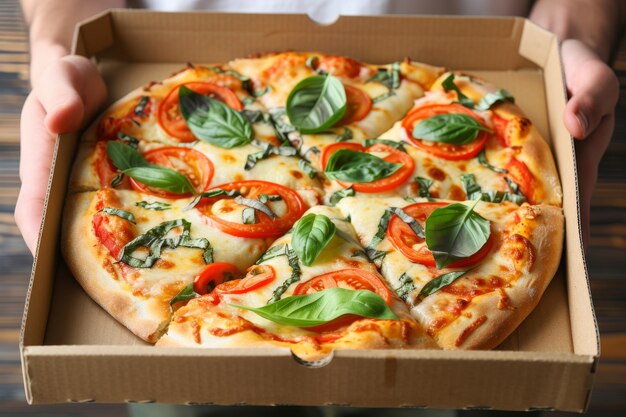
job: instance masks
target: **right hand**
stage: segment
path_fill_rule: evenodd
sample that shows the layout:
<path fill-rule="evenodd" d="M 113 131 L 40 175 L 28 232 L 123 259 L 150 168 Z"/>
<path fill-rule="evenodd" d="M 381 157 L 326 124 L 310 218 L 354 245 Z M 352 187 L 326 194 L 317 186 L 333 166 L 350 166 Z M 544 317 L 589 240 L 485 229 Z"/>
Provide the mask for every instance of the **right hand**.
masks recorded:
<path fill-rule="evenodd" d="M 56 135 L 79 130 L 95 113 L 106 99 L 106 86 L 94 64 L 84 57 L 69 55 L 51 60 L 37 75 L 33 82 L 34 88 L 28 96 L 24 104 L 21 115 L 20 179 L 21 187 L 15 210 L 15 221 L 30 251 L 34 254 L 37 246 L 37 239 L 42 218 L 44 202 L 49 178 Z"/>

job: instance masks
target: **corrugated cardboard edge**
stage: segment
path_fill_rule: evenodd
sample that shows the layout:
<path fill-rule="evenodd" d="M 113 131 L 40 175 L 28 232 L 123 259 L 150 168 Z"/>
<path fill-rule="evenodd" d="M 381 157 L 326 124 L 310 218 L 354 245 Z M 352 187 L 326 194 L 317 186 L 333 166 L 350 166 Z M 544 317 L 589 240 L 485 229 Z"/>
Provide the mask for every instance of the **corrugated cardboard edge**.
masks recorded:
<path fill-rule="evenodd" d="M 37 388 L 38 378 L 35 369 L 39 369 L 36 364 L 51 357 L 58 358 L 51 365 L 58 372 L 77 358 L 90 356 L 95 354 L 104 359 L 120 356 L 145 356 L 144 348 L 139 348 L 133 353 L 123 352 L 112 347 L 74 346 L 35 346 L 42 343 L 51 291 L 45 291 L 45 287 L 50 290 L 53 270 L 39 271 L 42 264 L 54 264 L 52 259 L 49 263 L 39 258 L 43 246 L 46 258 L 58 253 L 56 238 L 60 223 L 62 199 L 55 199 L 55 205 L 50 205 L 50 193 L 65 195 L 65 184 L 59 184 L 58 178 L 67 177 L 57 172 L 56 179 L 50 178 L 44 211 L 45 220 L 40 229 L 41 240 L 38 247 L 28 292 L 20 339 L 20 348 L 24 373 L 25 389 L 29 403 L 33 403 L 33 390 Z M 573 245 L 574 253 L 568 253 L 567 270 L 584 270 L 585 282 L 567 283 L 571 303 L 583 304 L 584 311 L 570 311 L 571 320 L 592 321 L 596 331 L 596 345 L 573 333 L 576 356 L 567 355 L 577 369 L 582 366 L 589 370 L 589 378 L 581 383 L 580 388 L 591 387 L 599 348 L 599 339 L 590 297 L 583 299 L 590 294 L 589 284 L 580 241 Z M 114 43 L 114 15 L 124 11 L 104 12 L 84 23 L 77 32 L 75 38 L 75 50 L 83 55 L 92 57 L 103 52 Z M 66 140 L 56 141 L 54 170 L 69 170 L 70 164 L 66 155 L 74 155 L 64 147 L 74 148 L 77 135 L 69 135 Z M 517 359 L 522 359 L 522 363 L 536 363 L 565 362 L 557 355 L 532 354 L 524 359 L 525 355 L 515 351 Z M 336 356 L 340 358 L 358 358 L 369 357 L 376 358 L 389 353 L 380 352 L 339 352 Z M 553 137 L 562 137 L 564 127 L 553 111 L 549 126 Z M 189 355 L 198 356 L 198 350 L 171 352 L 159 351 L 147 356 L 164 355 L 174 357 Z M 538 33 L 542 30 L 530 22 L 518 18 L 523 24 L 523 38 L 529 33 Z M 542 36 L 549 41 L 552 56 L 558 57 L 558 45 L 552 35 L 546 32 Z M 522 42 L 526 49 L 529 60 L 538 59 L 535 53 L 537 44 Z M 569 222 L 568 236 L 580 236 L 580 220 L 577 216 L 577 230 L 574 222 Z M 511 352 L 492 352 L 483 358 L 501 357 L 511 359 Z M 438 357 L 443 359 L 459 354 L 454 352 L 437 352 Z M 586 292 L 575 297 L 575 287 L 581 285 L 586 286 Z M 284 359 L 285 353 L 275 349 L 269 356 Z M 463 352 L 464 357 L 471 356 L 479 359 L 486 352 L 473 352 L 469 355 Z M 562 85 L 554 86 L 546 83 L 546 92 L 556 87 L 562 92 Z M 404 357 L 409 354 L 406 350 L 389 355 Z M 575 198 L 575 207 L 579 206 L 577 191 L 574 196 L 566 196 L 567 199 Z M 90 397 L 69 399 L 68 401 L 90 401 Z M 469 408 L 483 408 L 481 404 L 467 404 Z M 537 408 L 560 407 L 557 403 L 545 407 L 539 404 Z M 249 354 L 256 357 L 267 353 L 257 352 Z M 89 33 L 97 34 L 95 43 Z M 38 277 L 38 283 L 32 281 L 35 273 Z M 557 92 L 563 102 L 560 106 L 565 106 L 562 94 Z M 65 155 L 62 161 L 57 160 L 58 155 Z M 39 398 L 36 402 L 46 402 L 46 398 Z M 548 94 L 548 100 L 555 99 L 553 94 Z M 571 162 L 575 165 L 574 155 L 570 155 Z M 567 159 L 561 151 L 561 159 Z M 571 411 L 583 411 L 582 407 Z M 49 401 L 59 401 L 56 397 Z M 407 406 L 420 406 L 418 403 Z"/>

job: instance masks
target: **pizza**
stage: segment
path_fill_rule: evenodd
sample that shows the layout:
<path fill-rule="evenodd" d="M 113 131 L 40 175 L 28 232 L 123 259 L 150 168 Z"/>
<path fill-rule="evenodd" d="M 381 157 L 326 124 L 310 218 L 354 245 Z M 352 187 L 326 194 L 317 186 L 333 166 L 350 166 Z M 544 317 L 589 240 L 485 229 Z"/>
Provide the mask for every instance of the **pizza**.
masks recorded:
<path fill-rule="evenodd" d="M 142 86 L 114 103 L 83 133 L 70 179 L 62 229 L 62 250 L 68 266 L 87 294 L 138 337 L 159 346 L 182 346 L 203 348 L 267 346 L 288 347 L 303 361 L 318 361 L 337 349 L 491 349 L 497 347 L 535 307 L 557 269 L 562 249 L 563 221 L 560 184 L 550 148 L 509 93 L 473 76 L 406 59 L 384 65 L 366 64 L 351 58 L 320 53 L 285 52 L 260 54 L 210 66 L 188 66 L 165 79 Z"/>

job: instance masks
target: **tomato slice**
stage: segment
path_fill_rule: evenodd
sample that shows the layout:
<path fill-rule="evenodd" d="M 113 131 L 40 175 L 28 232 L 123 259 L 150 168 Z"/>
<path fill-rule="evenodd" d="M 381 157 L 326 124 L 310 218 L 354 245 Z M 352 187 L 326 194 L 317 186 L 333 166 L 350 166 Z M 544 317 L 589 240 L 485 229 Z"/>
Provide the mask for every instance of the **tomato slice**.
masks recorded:
<path fill-rule="evenodd" d="M 127 103 L 128 109 L 127 113 L 119 117 L 104 117 L 98 124 L 96 132 L 98 140 L 117 140 L 119 132 L 125 133 L 129 131 L 134 125 L 139 123 L 147 117 L 152 111 L 152 99 L 148 98 L 140 114 L 136 113 L 135 111 L 141 100 L 145 99 L 145 97 L 140 97 L 131 102 Z M 124 107 L 119 111 L 124 112 Z"/>
<path fill-rule="evenodd" d="M 416 147 L 437 157 L 449 160 L 464 160 L 472 158 L 479 154 L 484 147 L 489 135 L 488 132 L 480 131 L 475 139 L 471 143 L 464 145 L 458 145 L 441 143 L 421 140 L 418 138 L 414 138 L 412 134 L 415 124 L 424 119 L 432 117 L 441 114 L 457 113 L 466 114 L 472 117 L 485 127 L 484 122 L 480 117 L 471 110 L 459 104 L 445 104 L 441 105 L 433 105 L 417 108 L 411 111 L 401 123 L 406 132 L 407 136 Z"/>
<path fill-rule="evenodd" d="M 293 190 L 278 184 L 264 181 L 253 180 L 249 181 L 239 181 L 221 185 L 214 188 L 226 191 L 239 190 L 245 198 L 254 199 L 262 194 L 273 195 L 279 195 L 286 206 L 286 213 L 281 217 L 273 219 L 261 212 L 256 212 L 257 223 L 251 224 L 244 224 L 225 220 L 213 214 L 212 207 L 218 201 L 224 199 L 233 199 L 234 197 L 221 196 L 202 199 L 196 208 L 209 219 L 211 223 L 226 233 L 240 237 L 261 238 L 282 236 L 302 216 L 306 207 L 300 196 Z"/>
<path fill-rule="evenodd" d="M 492 119 L 494 127 L 494 133 L 496 138 L 498 142 L 501 146 L 506 147 L 510 146 L 510 142 L 509 138 L 507 134 L 507 128 L 509 120 L 499 116 L 494 113 L 492 116 Z"/>
<path fill-rule="evenodd" d="M 411 157 L 406 153 L 387 145 L 381 144 L 375 144 L 367 149 L 358 143 L 344 142 L 340 142 L 328 146 L 323 150 L 321 159 L 323 170 L 326 167 L 328 160 L 332 154 L 341 149 L 347 149 L 355 151 L 371 153 L 383 153 L 388 154 L 382 158 L 387 162 L 403 164 L 398 170 L 388 177 L 379 179 L 369 183 L 347 183 L 338 181 L 342 186 L 347 187 L 351 186 L 355 191 L 366 193 L 374 193 L 392 190 L 404 183 L 412 174 L 415 167 L 415 163 Z"/>
<path fill-rule="evenodd" d="M 217 262 L 205 266 L 195 278 L 193 284 L 193 288 L 195 292 L 201 295 L 209 293 L 218 285 L 231 280 L 240 274 L 236 266 L 230 263 L 222 262 Z"/>
<path fill-rule="evenodd" d="M 107 141 L 101 140 L 96 143 L 94 155 L 95 156 L 94 161 L 95 168 L 102 188 L 106 188 L 111 187 L 111 182 L 119 173 L 118 169 L 114 166 L 107 153 Z"/>
<path fill-rule="evenodd" d="M 262 287 L 268 284 L 274 280 L 276 276 L 274 268 L 269 265 L 254 265 L 247 269 L 247 274 L 244 278 L 227 282 L 228 285 L 217 286 L 215 290 L 222 294 L 242 294 Z"/>
<path fill-rule="evenodd" d="M 173 88 L 164 99 L 159 106 L 157 116 L 159 124 L 164 131 L 181 142 L 192 142 L 198 140 L 189 129 L 179 110 L 179 103 L 178 90 L 182 84 L 197 93 L 202 94 L 221 101 L 234 109 L 239 111 L 243 109 L 243 106 L 233 91 L 225 87 L 212 83 L 196 81 L 181 84 Z"/>
<path fill-rule="evenodd" d="M 346 111 L 343 117 L 335 126 L 344 126 L 364 119 L 372 109 L 373 103 L 372 99 L 361 89 L 344 84 L 345 92 L 346 92 L 347 104 Z"/>
<path fill-rule="evenodd" d="M 386 235 L 389 240 L 394 247 L 412 262 L 419 263 L 429 267 L 435 267 L 436 263 L 431 251 L 427 247 L 424 239 L 416 235 L 411 228 L 396 215 L 393 215 L 390 219 Z M 424 203 L 416 203 L 403 208 L 403 211 L 415 219 L 423 226 L 426 220 L 435 209 L 446 206 L 450 203 L 436 202 L 426 202 Z M 448 268 L 460 268 L 472 266 L 480 262 L 490 251 L 493 244 L 493 232 L 489 239 L 478 252 L 467 258 L 459 260 L 449 265 Z"/>
<path fill-rule="evenodd" d="M 513 157 L 509 161 L 507 166 L 508 174 L 511 178 L 519 187 L 519 189 L 526 198 L 530 204 L 534 204 L 534 194 L 535 188 L 533 175 L 530 171 L 525 163 Z"/>
<path fill-rule="evenodd" d="M 202 153 L 193 149 L 180 147 L 165 147 L 152 150 L 142 154 L 149 163 L 172 169 L 179 172 L 187 177 L 197 192 L 202 192 L 209 188 L 214 172 L 214 167 L 212 162 Z M 150 187 L 132 178 L 131 177 L 130 182 L 132 187 L 137 191 L 165 198 L 178 198 L 189 196 L 189 193 L 183 194 L 178 194 L 155 188 Z"/>
<path fill-rule="evenodd" d="M 363 65 L 357 61 L 351 58 L 342 56 L 326 56 L 318 59 L 317 69 L 333 75 L 339 77 L 356 78 L 360 73 Z"/>

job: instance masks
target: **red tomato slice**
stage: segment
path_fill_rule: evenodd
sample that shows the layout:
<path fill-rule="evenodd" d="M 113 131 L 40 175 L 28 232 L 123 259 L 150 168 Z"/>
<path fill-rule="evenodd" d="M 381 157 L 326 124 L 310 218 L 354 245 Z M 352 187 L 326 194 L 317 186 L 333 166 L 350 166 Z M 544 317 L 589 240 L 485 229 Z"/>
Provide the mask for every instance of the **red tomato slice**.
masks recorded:
<path fill-rule="evenodd" d="M 149 163 L 172 169 L 179 172 L 187 177 L 197 192 L 202 192 L 209 188 L 214 172 L 214 167 L 212 162 L 202 153 L 193 149 L 180 147 L 165 147 L 152 150 L 142 154 Z M 169 198 L 179 198 L 191 195 L 189 194 L 178 194 L 150 187 L 132 178 L 131 177 L 130 182 L 132 187 L 139 192 L 150 194 L 158 197 Z"/>
<path fill-rule="evenodd" d="M 119 173 L 118 169 L 113 164 L 109 158 L 107 152 L 107 141 L 101 140 L 96 143 L 94 155 L 95 155 L 94 162 L 95 168 L 102 188 L 111 187 L 111 182 Z"/>
<path fill-rule="evenodd" d="M 139 97 L 132 102 L 126 103 L 128 110 L 126 114 L 120 117 L 105 117 L 99 122 L 96 133 L 99 140 L 117 140 L 119 132 L 125 133 L 137 123 L 139 123 L 149 115 L 152 113 L 152 99 L 149 98 L 143 109 L 141 115 L 136 113 L 135 110 L 143 97 Z M 124 108 L 119 111 L 123 112 Z"/>
<path fill-rule="evenodd" d="M 407 136 L 416 147 L 437 157 L 449 160 L 464 160 L 472 158 L 479 154 L 484 147 L 488 137 L 488 132 L 480 131 L 475 139 L 471 143 L 464 145 L 455 145 L 421 140 L 418 138 L 414 138 L 412 134 L 415 124 L 424 119 L 432 117 L 440 114 L 457 113 L 466 114 L 472 117 L 484 126 L 483 120 L 471 110 L 459 104 L 446 104 L 444 105 L 434 105 L 417 108 L 410 112 L 403 121 L 402 125 L 406 132 Z"/>
<path fill-rule="evenodd" d="M 506 147 L 510 146 L 510 142 L 509 138 L 507 134 L 507 128 L 509 120 L 499 116 L 494 113 L 492 116 L 492 119 L 494 127 L 494 133 L 496 138 L 498 142 L 501 146 Z"/>
<path fill-rule="evenodd" d="M 339 77 L 355 78 L 359 75 L 363 65 L 354 59 L 342 56 L 326 56 L 318 59 L 317 69 L 333 75 Z"/>
<path fill-rule="evenodd" d="M 342 186 L 347 187 L 351 186 L 355 191 L 366 193 L 374 193 L 392 190 L 404 183 L 412 174 L 415 167 L 415 163 L 411 157 L 406 153 L 387 145 L 381 144 L 376 144 L 366 149 L 361 144 L 346 142 L 340 142 L 328 146 L 323 150 L 321 159 L 322 161 L 322 168 L 325 169 L 328 160 L 333 153 L 341 149 L 346 149 L 363 152 L 372 153 L 385 153 L 388 155 L 383 158 L 387 162 L 403 164 L 398 170 L 388 177 L 379 179 L 369 183 L 349 183 L 339 182 Z"/>
<path fill-rule="evenodd" d="M 225 87 L 212 83 L 196 81 L 192 82 L 184 83 L 173 88 L 164 99 L 159 106 L 157 116 L 159 124 L 166 133 L 182 142 L 192 142 L 197 140 L 188 127 L 179 110 L 179 104 L 178 91 L 181 85 L 184 85 L 197 93 L 202 94 L 221 101 L 234 109 L 239 111 L 243 109 L 243 106 L 233 91 Z"/>
<path fill-rule="evenodd" d="M 124 246 L 134 238 L 133 228 L 131 223 L 121 218 L 101 212 L 97 212 L 92 219 L 92 224 L 96 237 L 100 243 L 107 248 L 114 259 L 119 260 Z"/>
<path fill-rule="evenodd" d="M 397 215 L 393 215 L 390 219 L 386 235 L 394 247 L 412 262 L 419 263 L 429 267 L 435 267 L 436 263 L 431 251 L 427 247 L 424 239 L 417 236 L 407 224 L 400 219 Z M 423 226 L 426 220 L 435 209 L 446 206 L 450 203 L 434 202 L 426 202 L 424 203 L 416 203 L 403 208 L 404 212 L 415 219 Z M 459 268 L 468 267 L 476 264 L 482 260 L 490 251 L 493 244 L 493 232 L 489 239 L 478 252 L 467 258 L 459 260 L 448 266 L 448 268 Z M 414 245 L 420 245 L 417 249 Z"/>
<path fill-rule="evenodd" d="M 247 275 L 242 279 L 230 281 L 216 287 L 215 290 L 220 294 L 242 294 L 262 287 L 273 281 L 276 277 L 274 268 L 269 265 L 254 265 L 247 269 Z"/>
<path fill-rule="evenodd" d="M 202 295 L 212 291 L 216 286 L 226 281 L 230 281 L 234 277 L 239 275 L 239 272 L 236 266 L 230 263 L 222 262 L 217 262 L 205 266 L 195 278 L 193 284 L 193 288 L 196 293 Z"/>
<path fill-rule="evenodd" d="M 345 92 L 346 92 L 347 104 L 346 111 L 343 117 L 335 126 L 344 126 L 362 120 L 368 115 L 372 108 L 373 104 L 372 99 L 363 91 L 361 89 L 344 84 Z"/>
<path fill-rule="evenodd" d="M 535 190 L 534 177 L 525 163 L 513 157 L 512 156 L 506 168 L 509 176 L 519 187 L 519 189 L 526 198 L 530 204 L 534 204 L 534 192 Z"/>
<path fill-rule="evenodd" d="M 256 211 L 257 222 L 253 224 L 238 223 L 222 219 L 212 213 L 212 206 L 218 201 L 226 198 L 233 199 L 232 197 L 222 196 L 202 199 L 196 207 L 201 213 L 208 217 L 210 222 L 224 232 L 239 237 L 261 238 L 282 236 L 302 216 L 306 207 L 300 196 L 294 191 L 279 184 L 263 181 L 251 180 L 253 181 L 238 181 L 214 187 L 227 191 L 238 190 L 247 198 L 254 199 L 263 194 L 272 195 L 279 194 L 286 205 L 286 214 L 276 219 L 269 218 L 266 214 Z"/>

